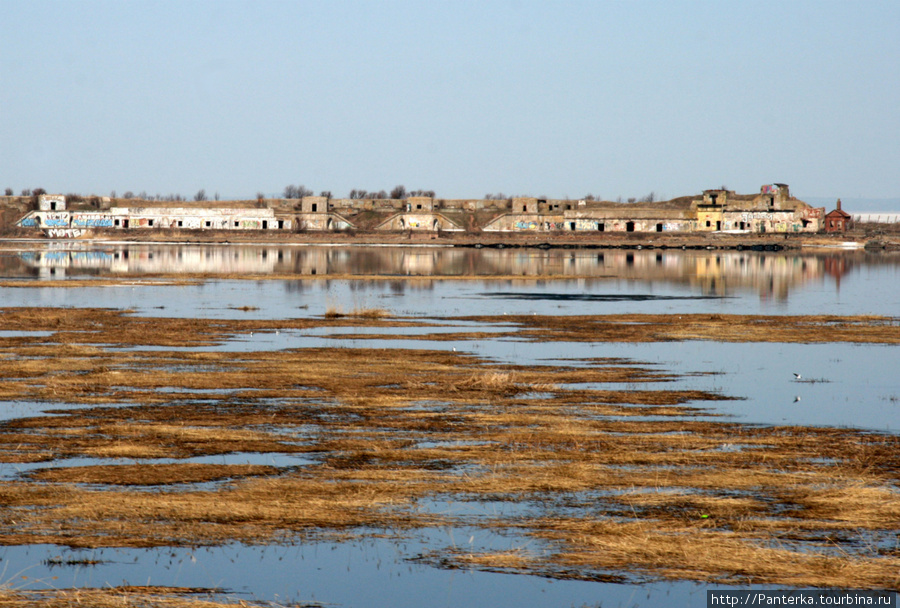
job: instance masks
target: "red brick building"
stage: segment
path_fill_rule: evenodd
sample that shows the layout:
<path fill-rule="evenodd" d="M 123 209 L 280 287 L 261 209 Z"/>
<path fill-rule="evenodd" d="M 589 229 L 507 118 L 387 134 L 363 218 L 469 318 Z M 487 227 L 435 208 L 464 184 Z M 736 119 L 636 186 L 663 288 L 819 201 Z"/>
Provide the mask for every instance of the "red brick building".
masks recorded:
<path fill-rule="evenodd" d="M 830 233 L 839 232 L 845 232 L 852 227 L 852 216 L 841 209 L 841 199 L 837 200 L 836 209 L 825 215 L 824 222 L 825 231 Z"/>

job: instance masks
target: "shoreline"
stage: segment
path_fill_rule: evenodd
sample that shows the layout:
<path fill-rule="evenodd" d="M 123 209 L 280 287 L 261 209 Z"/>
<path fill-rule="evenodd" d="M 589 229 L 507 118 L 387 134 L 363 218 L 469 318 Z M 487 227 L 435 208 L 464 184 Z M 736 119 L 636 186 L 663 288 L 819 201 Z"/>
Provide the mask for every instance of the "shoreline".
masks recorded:
<path fill-rule="evenodd" d="M 804 249 L 867 250 L 900 250 L 900 235 L 848 233 L 821 234 L 753 233 L 662 234 L 652 233 L 635 233 L 594 235 L 589 233 L 562 234 L 549 232 L 533 233 L 503 232 L 474 234 L 424 232 L 360 233 L 331 232 L 309 233 L 258 231 L 233 231 L 137 230 L 94 231 L 78 239 L 58 239 L 14 233 L 0 236 L 0 242 L 70 242 L 182 244 L 258 244 L 304 246 L 372 246 L 439 247 L 573 249 L 726 249 L 768 251 Z"/>

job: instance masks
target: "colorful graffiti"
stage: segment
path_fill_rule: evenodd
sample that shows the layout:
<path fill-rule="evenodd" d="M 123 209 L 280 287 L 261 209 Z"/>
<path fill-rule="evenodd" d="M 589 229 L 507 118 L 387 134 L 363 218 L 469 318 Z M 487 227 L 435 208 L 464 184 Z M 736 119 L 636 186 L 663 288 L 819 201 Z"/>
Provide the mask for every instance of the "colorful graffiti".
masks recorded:
<path fill-rule="evenodd" d="M 100 228 L 104 228 L 113 227 L 113 222 L 112 218 L 108 217 L 80 216 L 74 216 L 72 222 L 73 226 Z"/>
<path fill-rule="evenodd" d="M 538 230 L 538 223 L 531 221 L 516 221 L 513 227 L 517 230 Z"/>

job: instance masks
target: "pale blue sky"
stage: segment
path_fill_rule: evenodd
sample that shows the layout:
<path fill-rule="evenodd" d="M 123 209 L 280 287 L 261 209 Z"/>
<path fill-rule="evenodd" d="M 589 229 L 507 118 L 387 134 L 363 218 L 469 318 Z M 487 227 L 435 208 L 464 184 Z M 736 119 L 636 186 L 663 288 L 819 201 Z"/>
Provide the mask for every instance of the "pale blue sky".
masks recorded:
<path fill-rule="evenodd" d="M 344 196 L 352 189 L 430 188 L 445 198 L 480 197 L 489 192 L 578 197 L 590 193 L 611 199 L 656 193 L 669 198 L 724 185 L 741 192 L 756 192 L 763 183 L 786 182 L 798 197 L 900 197 L 900 1 L 824 1 L 426 1 L 70 1 L 0 0 L 0 188 L 105 194 L 113 190 L 192 196 L 200 188 L 238 198 L 278 192 L 291 183 Z"/>

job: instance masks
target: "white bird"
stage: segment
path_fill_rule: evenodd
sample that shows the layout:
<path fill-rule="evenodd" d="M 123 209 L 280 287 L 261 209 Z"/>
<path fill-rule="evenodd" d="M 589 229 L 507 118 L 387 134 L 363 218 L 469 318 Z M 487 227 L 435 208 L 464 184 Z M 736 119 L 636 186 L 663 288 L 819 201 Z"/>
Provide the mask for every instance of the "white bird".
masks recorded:
<path fill-rule="evenodd" d="M 793 402 L 794 403 L 800 402 L 801 401 L 801 397 L 799 395 L 797 396 L 796 396 Z"/>
<path fill-rule="evenodd" d="M 802 376 L 798 373 L 793 373 L 794 377 L 798 380 L 802 378 Z"/>

